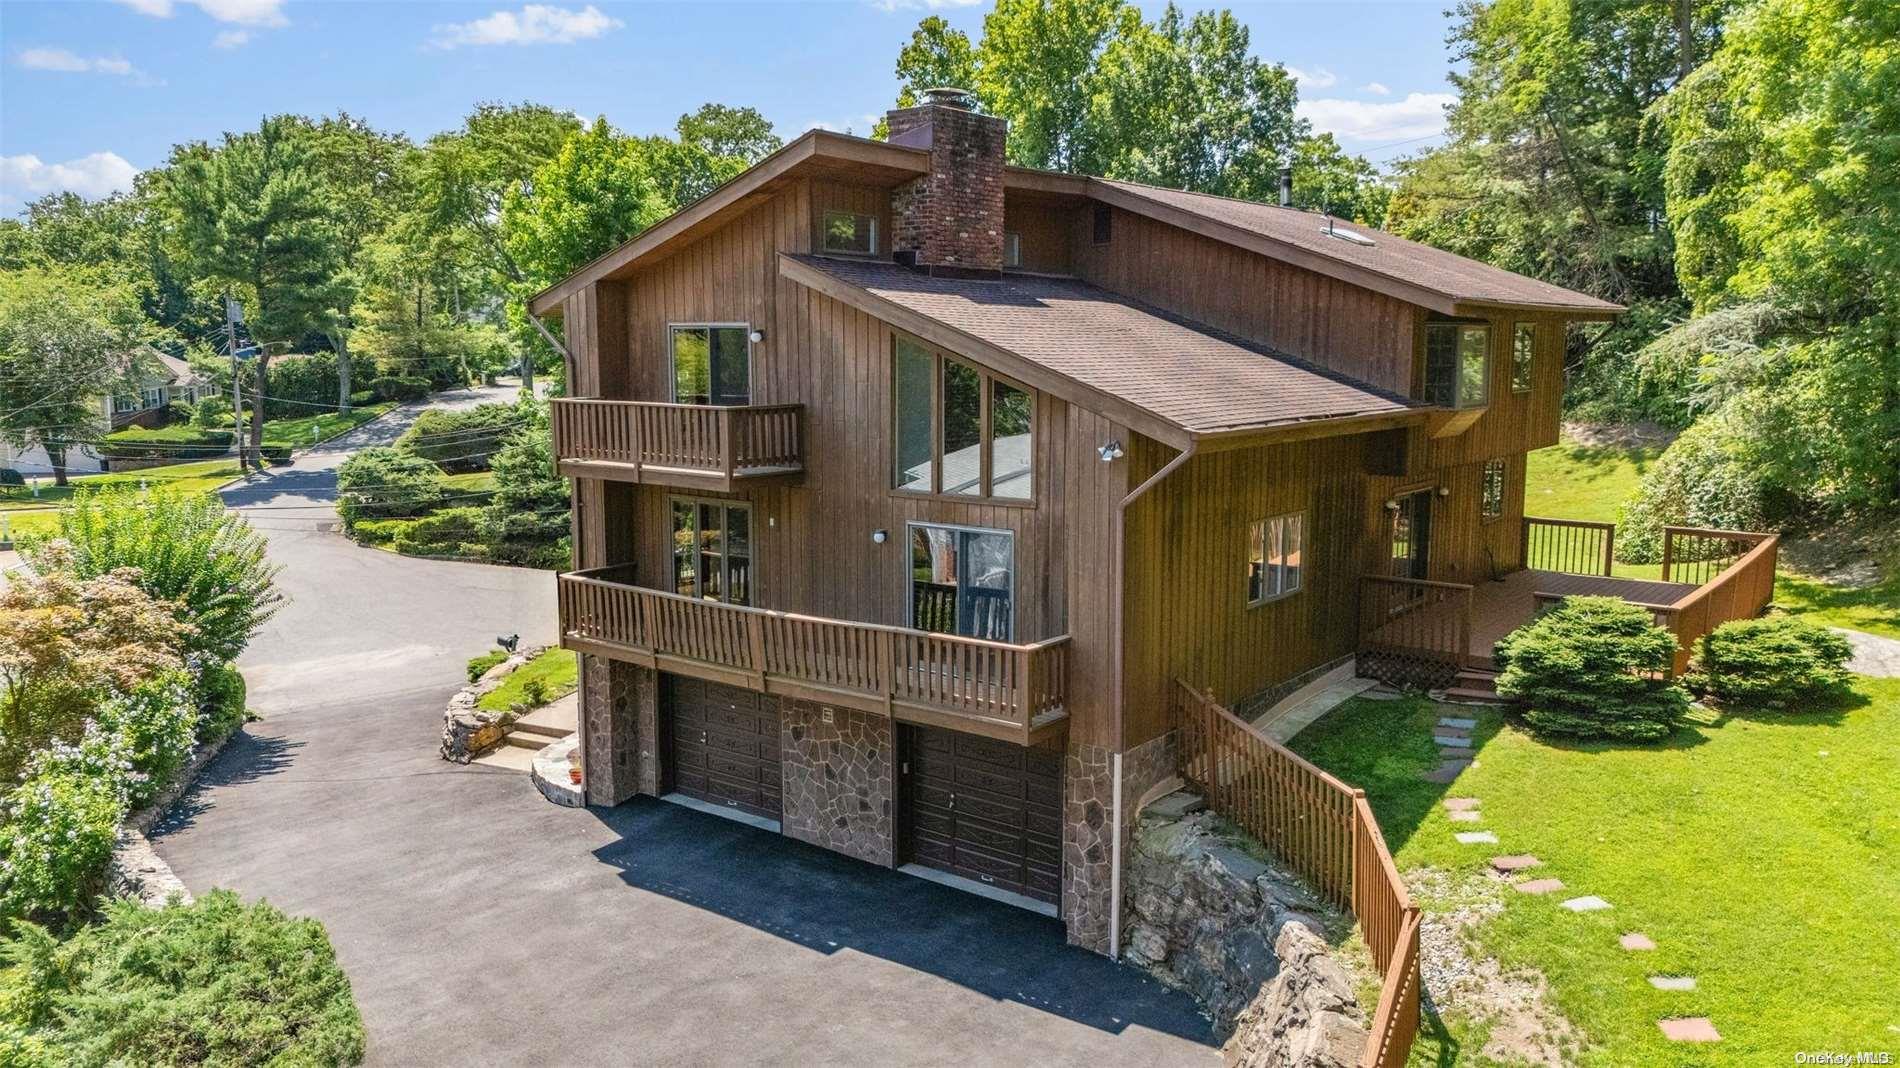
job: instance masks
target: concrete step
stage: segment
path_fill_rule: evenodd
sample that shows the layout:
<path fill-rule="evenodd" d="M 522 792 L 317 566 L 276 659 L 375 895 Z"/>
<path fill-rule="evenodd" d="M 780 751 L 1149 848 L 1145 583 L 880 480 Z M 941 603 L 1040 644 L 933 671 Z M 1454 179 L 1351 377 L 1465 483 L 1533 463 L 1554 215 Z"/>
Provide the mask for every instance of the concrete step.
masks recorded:
<path fill-rule="evenodd" d="M 518 720 L 511 728 L 511 732 L 538 735 L 551 741 L 566 737 L 574 733 L 573 727 L 542 723 L 537 723 L 526 720 Z"/>
<path fill-rule="evenodd" d="M 503 744 L 493 747 L 483 754 L 473 759 L 472 765 L 526 772 L 532 768 L 536 751 Z"/>
<path fill-rule="evenodd" d="M 1456 703 L 1490 704 L 1504 705 L 1510 702 L 1499 696 L 1493 688 L 1480 689 L 1466 686 L 1454 686 L 1443 691 L 1443 699 Z"/>
<path fill-rule="evenodd" d="M 559 739 L 536 733 L 517 731 L 508 732 L 501 744 L 505 747 L 512 747 L 537 751 Z"/>

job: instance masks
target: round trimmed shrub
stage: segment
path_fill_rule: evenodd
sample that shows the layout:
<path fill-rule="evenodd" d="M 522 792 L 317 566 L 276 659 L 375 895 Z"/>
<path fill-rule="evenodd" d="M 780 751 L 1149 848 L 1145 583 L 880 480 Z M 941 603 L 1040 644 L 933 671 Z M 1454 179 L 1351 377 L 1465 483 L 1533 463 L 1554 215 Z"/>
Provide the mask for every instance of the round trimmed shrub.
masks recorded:
<path fill-rule="evenodd" d="M 1493 656 L 1501 669 L 1496 685 L 1499 695 L 1524 703 L 1526 722 L 1540 732 L 1583 738 L 1653 740 L 1668 736 L 1689 704 L 1685 690 L 1662 676 L 1670 667 L 1678 646 L 1672 633 L 1655 625 L 1649 612 L 1613 597 L 1571 597 L 1503 638 L 1496 645 Z"/>
<path fill-rule="evenodd" d="M 339 510 L 348 525 L 363 519 L 415 517 L 429 512 L 440 503 L 446 491 L 441 469 L 428 460 L 396 448 L 380 447 L 359 451 L 341 465 L 338 472 Z"/>
<path fill-rule="evenodd" d="M 1843 694 L 1852 679 L 1845 666 L 1854 651 L 1843 636 L 1794 616 L 1773 616 L 1726 622 L 1702 639 L 1699 652 L 1700 683 L 1720 703 L 1759 708 L 1787 709 L 1799 701 L 1825 700 Z"/>

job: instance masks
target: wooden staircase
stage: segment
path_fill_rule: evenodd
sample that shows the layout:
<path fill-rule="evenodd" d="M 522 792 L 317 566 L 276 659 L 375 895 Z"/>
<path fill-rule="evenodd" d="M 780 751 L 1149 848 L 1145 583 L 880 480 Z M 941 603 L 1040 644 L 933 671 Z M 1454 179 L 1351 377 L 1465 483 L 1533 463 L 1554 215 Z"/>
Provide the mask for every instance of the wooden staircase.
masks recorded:
<path fill-rule="evenodd" d="M 1442 691 L 1443 698 L 1452 702 L 1472 704 L 1505 705 L 1510 702 L 1498 694 L 1496 688 L 1498 672 L 1495 664 L 1489 657 L 1473 661 L 1460 669 L 1450 685 Z"/>

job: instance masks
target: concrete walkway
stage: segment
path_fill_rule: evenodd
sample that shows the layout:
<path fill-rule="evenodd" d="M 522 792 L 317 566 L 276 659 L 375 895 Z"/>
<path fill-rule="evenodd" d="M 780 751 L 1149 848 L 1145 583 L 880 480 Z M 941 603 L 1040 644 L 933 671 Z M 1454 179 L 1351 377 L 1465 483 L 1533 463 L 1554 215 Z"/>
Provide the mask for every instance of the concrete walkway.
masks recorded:
<path fill-rule="evenodd" d="M 1847 665 L 1850 670 L 1864 675 L 1889 678 L 1900 677 L 1900 640 L 1857 630 L 1836 627 L 1832 629 L 1844 636 L 1854 648 L 1854 655 Z"/>
<path fill-rule="evenodd" d="M 151 838 L 192 892 L 225 886 L 326 923 L 366 1020 L 373 1065 L 663 1064 L 1214 1065 L 1220 1060 L 1195 1003 L 1128 968 L 1063 944 L 1059 922 L 670 804 L 643 799 L 609 810 L 559 808 L 542 799 L 522 772 L 450 765 L 436 755 L 443 705 L 465 680 L 464 663 L 506 633 L 549 643 L 557 626 L 551 573 L 414 559 L 355 546 L 333 533 L 334 467 L 352 447 L 392 439 L 412 415 L 403 412 L 224 494 L 267 532 L 291 601 L 242 659 L 262 721 L 246 727 Z"/>

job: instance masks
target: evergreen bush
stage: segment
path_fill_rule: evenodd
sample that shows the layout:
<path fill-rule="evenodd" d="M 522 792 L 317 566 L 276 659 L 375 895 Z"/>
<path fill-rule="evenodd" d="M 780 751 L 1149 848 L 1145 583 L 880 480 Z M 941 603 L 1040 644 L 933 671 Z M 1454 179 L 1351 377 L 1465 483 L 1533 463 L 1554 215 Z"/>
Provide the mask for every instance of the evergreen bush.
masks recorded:
<path fill-rule="evenodd" d="M 1689 704 L 1686 692 L 1672 681 L 1659 676 L 1670 668 L 1677 647 L 1673 634 L 1655 624 L 1649 612 L 1613 597 L 1570 597 L 1496 643 L 1494 657 L 1501 670 L 1496 684 L 1499 695 L 1524 703 L 1526 721 L 1537 731 L 1583 738 L 1650 740 L 1666 737 Z"/>
<path fill-rule="evenodd" d="M 478 555 L 481 549 L 483 509 L 463 507 L 443 509 L 404 525 L 395 535 L 391 544 L 397 551 L 417 555 Z M 473 546 L 477 553 L 465 553 L 464 546 Z"/>
<path fill-rule="evenodd" d="M 424 399 L 432 389 L 430 379 L 405 376 L 389 376 L 376 378 L 370 382 L 370 388 L 377 399 L 387 401 L 410 402 Z"/>
<path fill-rule="evenodd" d="M 1700 642 L 1697 682 L 1721 703 L 1760 708 L 1786 709 L 1800 702 L 1824 701 L 1844 693 L 1852 678 L 1845 666 L 1854 653 L 1851 644 L 1839 634 L 1793 616 L 1775 616 L 1725 622 Z"/>
<path fill-rule="evenodd" d="M 408 518 L 425 514 L 439 505 L 447 491 L 440 468 L 422 457 L 392 447 L 376 447 L 357 452 L 341 465 L 338 472 L 339 510 L 348 526 L 362 519 Z"/>
<path fill-rule="evenodd" d="M 432 409 L 422 412 L 411 426 L 396 440 L 396 446 L 435 462 L 445 471 L 452 473 L 486 470 L 503 441 L 527 418 L 514 404 L 482 404 L 470 409 L 451 411 Z"/>

